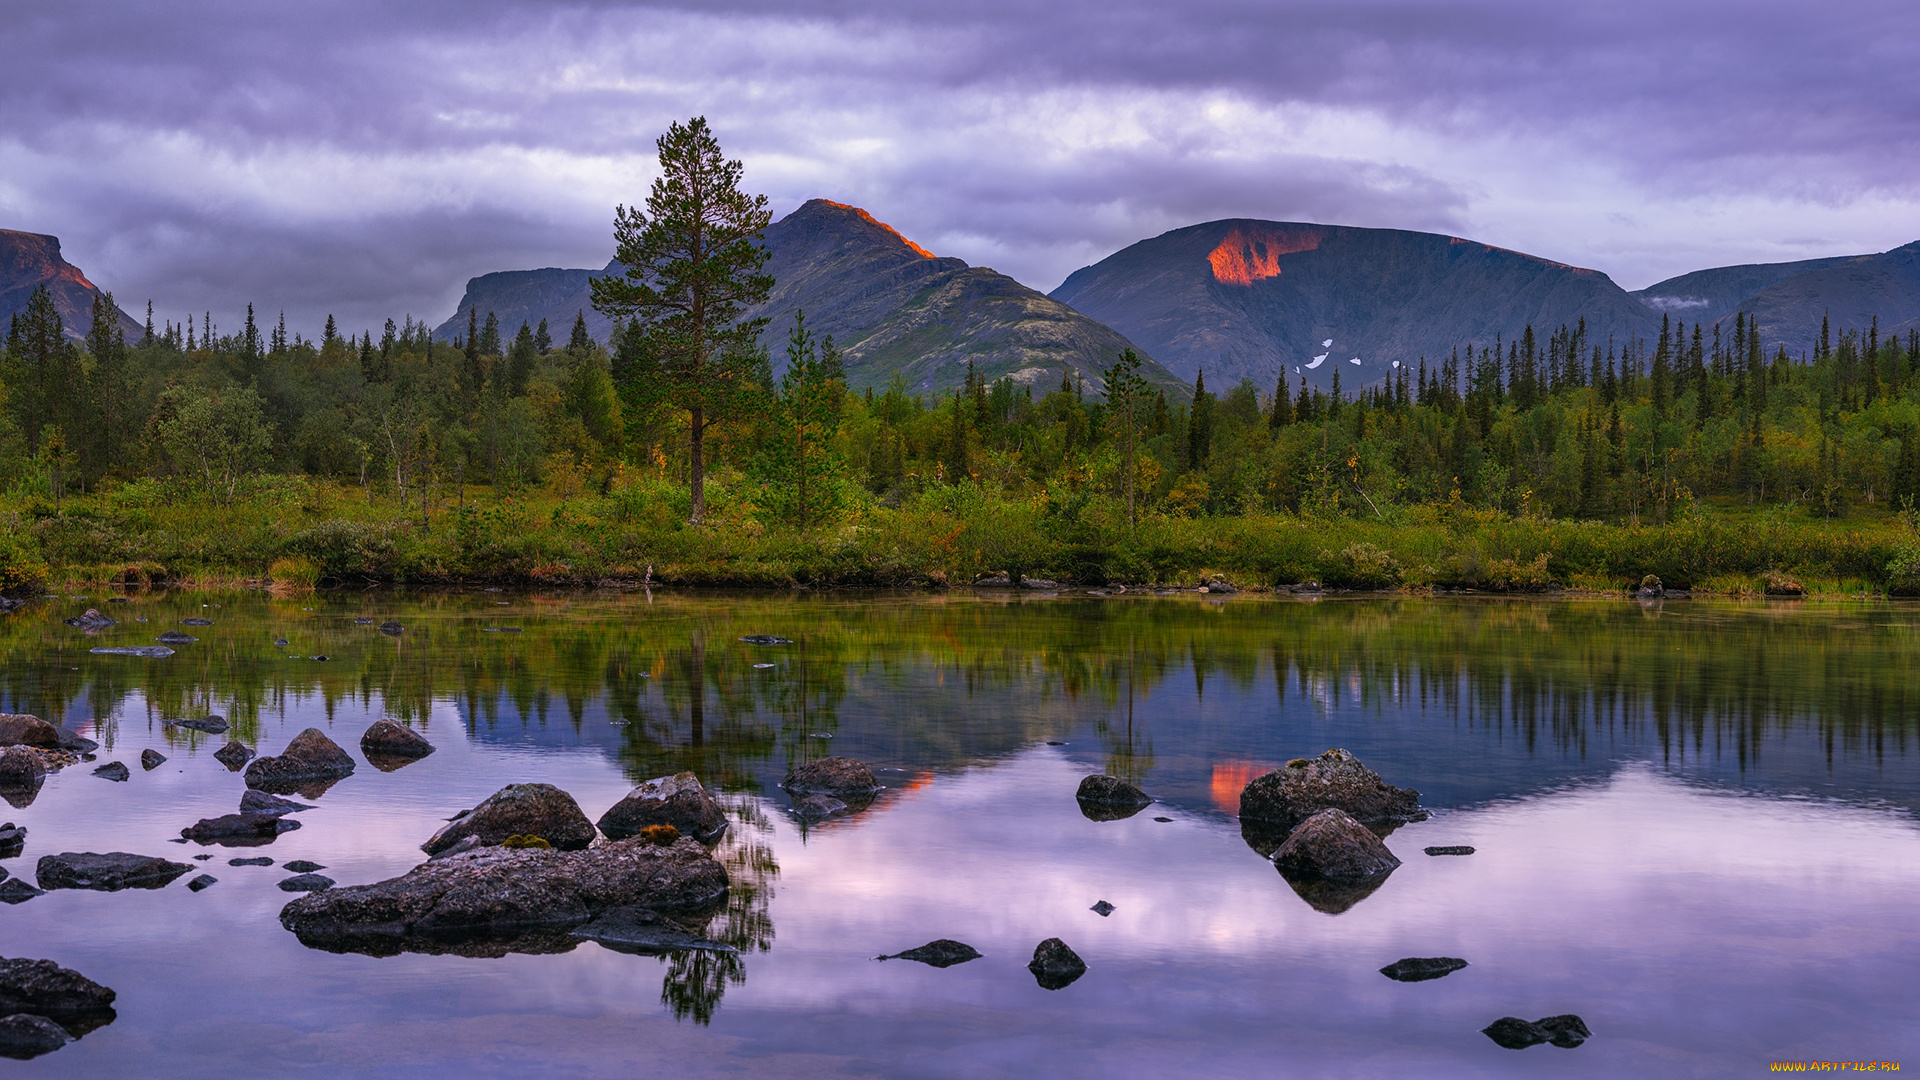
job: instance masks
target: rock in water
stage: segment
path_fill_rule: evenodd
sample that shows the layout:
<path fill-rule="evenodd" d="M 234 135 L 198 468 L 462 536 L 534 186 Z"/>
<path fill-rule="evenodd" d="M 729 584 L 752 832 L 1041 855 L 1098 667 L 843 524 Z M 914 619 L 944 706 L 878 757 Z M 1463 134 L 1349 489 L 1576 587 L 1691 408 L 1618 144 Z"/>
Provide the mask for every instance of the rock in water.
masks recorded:
<path fill-rule="evenodd" d="M 1459 845 L 1453 846 L 1429 846 L 1424 848 L 1424 853 L 1429 856 L 1466 856 L 1474 854 L 1476 850 L 1473 846 Z"/>
<path fill-rule="evenodd" d="M 29 1014 L 13 1014 L 0 1017 L 0 1056 L 23 1061 L 57 1050 L 74 1040 L 63 1027 L 47 1017 Z"/>
<path fill-rule="evenodd" d="M 1100 915 L 1104 918 L 1110 916 L 1113 911 L 1117 910 L 1116 906 L 1106 900 L 1101 900 L 1091 907 L 1090 910 Z"/>
<path fill-rule="evenodd" d="M 654 955 L 690 951 L 734 953 L 736 949 L 693 932 L 651 909 L 635 906 L 623 906 L 608 910 L 570 932 L 573 937 L 590 940 L 612 950 L 643 955 Z"/>
<path fill-rule="evenodd" d="M 181 625 L 200 627 L 209 627 L 214 625 L 212 619 L 196 618 L 185 618 L 181 620 Z"/>
<path fill-rule="evenodd" d="M 226 733 L 231 725 L 225 718 L 217 715 L 165 721 L 167 725 L 213 734 Z"/>
<path fill-rule="evenodd" d="M 620 840 L 636 835 L 648 825 L 669 825 L 703 842 L 710 842 L 728 827 L 724 810 L 691 771 L 649 780 L 639 785 L 607 811 L 598 822 L 599 830 L 611 840 Z"/>
<path fill-rule="evenodd" d="M 1531 1022 L 1513 1017 L 1504 1017 L 1491 1024 L 1482 1031 L 1498 1045 L 1508 1049 L 1525 1049 L 1545 1042 L 1563 1048 L 1577 1047 L 1592 1035 L 1581 1018 L 1572 1014 L 1562 1014 Z"/>
<path fill-rule="evenodd" d="M 511 784 L 465 813 L 454 818 L 421 847 L 429 855 L 437 854 L 472 835 L 483 845 L 498 845 L 513 835 L 538 836 L 559 850 L 579 850 L 589 845 L 598 833 L 569 794 L 549 784 Z"/>
<path fill-rule="evenodd" d="M 235 867 L 248 866 L 271 866 L 274 862 L 273 858 L 261 856 L 246 858 L 233 858 L 228 860 L 228 865 Z"/>
<path fill-rule="evenodd" d="M 128 888 L 158 889 L 192 869 L 190 865 L 153 857 L 121 852 L 102 853 L 69 853 L 43 856 L 37 864 L 36 877 L 41 889 L 87 889 L 101 891 L 117 891 Z"/>
<path fill-rule="evenodd" d="M 67 625 L 90 631 L 96 631 L 116 625 L 117 621 L 95 609 L 89 608 L 82 615 L 68 618 L 62 621 Z"/>
<path fill-rule="evenodd" d="M 284 868 L 296 874 L 305 873 L 314 873 L 325 869 L 327 867 L 308 860 L 294 860 L 284 864 Z"/>
<path fill-rule="evenodd" d="M 829 757 L 799 765 L 788 772 L 781 786 L 792 795 L 823 794 L 850 801 L 854 799 L 869 799 L 880 787 L 872 771 L 865 763 L 845 757 Z"/>
<path fill-rule="evenodd" d="M 400 636 L 404 631 L 404 627 L 396 621 L 390 620 L 381 624 L 377 629 L 382 633 L 391 636 Z"/>
<path fill-rule="evenodd" d="M 969 945 L 950 939 L 937 939 L 924 945 L 895 954 L 880 956 L 878 960 L 907 959 L 938 968 L 945 968 L 980 958 L 982 954 Z"/>
<path fill-rule="evenodd" d="M 130 770 L 125 764 L 115 761 L 100 766 L 93 770 L 93 775 L 97 776 L 116 782 L 127 782 L 130 778 Z"/>
<path fill-rule="evenodd" d="M 1345 750 L 1332 748 L 1316 759 L 1295 759 L 1282 768 L 1249 782 L 1241 795 L 1240 814 L 1243 823 L 1256 822 L 1282 832 L 1289 831 L 1313 814 L 1328 808 L 1337 808 L 1365 826 L 1391 826 L 1427 819 L 1428 813 L 1418 806 L 1418 791 L 1390 786 Z"/>
<path fill-rule="evenodd" d="M 303 873 L 281 880 L 277 886 L 284 892 L 315 892 L 329 889 L 335 884 L 334 880 L 315 873 Z"/>
<path fill-rule="evenodd" d="M 187 886 L 189 890 L 197 893 L 217 883 L 218 879 L 209 874 L 203 873 L 190 880 Z"/>
<path fill-rule="evenodd" d="M 166 761 L 167 757 L 150 748 L 142 751 L 140 758 L 143 770 L 150 771 Z"/>
<path fill-rule="evenodd" d="M 1400 863 L 1375 834 L 1338 809 L 1326 809 L 1314 815 L 1293 829 L 1272 860 L 1293 890 L 1317 910 L 1329 914 L 1340 914 L 1377 890 Z"/>
<path fill-rule="evenodd" d="M 0 1013 L 28 1013 L 62 1020 L 88 1017 L 108 1013 L 116 997 L 115 991 L 48 960 L 0 959 Z"/>
<path fill-rule="evenodd" d="M 1437 979 L 1468 966 L 1466 960 L 1450 957 L 1403 958 L 1379 970 L 1382 974 L 1395 981 L 1408 982 L 1427 981 Z"/>
<path fill-rule="evenodd" d="M 309 727 L 295 736 L 279 756 L 257 758 L 246 768 L 246 782 L 248 787 L 271 792 L 304 788 L 313 783 L 337 781 L 355 770 L 354 759 L 318 729 Z"/>
<path fill-rule="evenodd" d="M 15 746 L 27 746 L 48 749 L 60 749 L 61 742 L 60 729 L 54 725 L 30 714 L 0 714 L 0 747 Z"/>
<path fill-rule="evenodd" d="M 635 840 L 610 842 L 588 850 L 485 848 L 430 860 L 399 877 L 368 885 L 337 887 L 293 900 L 281 911 L 281 924 L 311 947 L 386 955 L 407 951 L 437 951 L 450 939 L 493 936 L 509 938 L 544 928 L 570 929 L 609 909 L 632 905 L 667 914 L 706 912 L 725 900 L 729 885 L 726 869 L 697 842 L 685 838 L 666 848 Z"/>
<path fill-rule="evenodd" d="M 88 649 L 91 654 L 100 655 L 111 655 L 161 659 L 173 656 L 175 651 L 165 646 L 153 645 L 151 646 L 114 647 L 100 647 Z"/>
<path fill-rule="evenodd" d="M 22 853 L 28 829 L 10 822 L 0 824 L 0 858 L 9 858 L 16 857 Z"/>
<path fill-rule="evenodd" d="M 239 812 L 244 815 L 275 815 L 301 811 L 314 808 L 310 805 L 263 792 L 248 789 L 242 795 Z"/>
<path fill-rule="evenodd" d="M 744 643 L 762 646 L 786 645 L 793 643 L 791 639 L 767 634 L 754 634 L 740 637 L 738 640 Z"/>
<path fill-rule="evenodd" d="M 155 640 L 162 644 L 172 645 L 196 643 L 199 639 L 195 637 L 176 630 L 169 630 L 159 635 Z"/>
<path fill-rule="evenodd" d="M 46 767 L 41 757 L 33 749 L 22 746 L 11 746 L 0 750 L 0 796 L 15 807 L 26 807 L 35 800 L 46 775 Z"/>
<path fill-rule="evenodd" d="M 1083 815 L 1092 820 L 1099 821 L 1121 820 L 1132 816 L 1153 802 L 1141 789 L 1118 778 L 1106 775 L 1089 775 L 1082 780 L 1076 792 L 1076 797 Z"/>
<path fill-rule="evenodd" d="M 254 750 L 235 740 L 230 739 L 223 747 L 212 755 L 217 760 L 228 767 L 230 771 L 239 771 L 254 755 Z"/>
<path fill-rule="evenodd" d="M 360 742 L 361 749 L 371 762 L 375 756 L 409 761 L 432 754 L 435 749 L 425 738 L 407 727 L 389 718 L 384 718 L 375 722 L 364 732 Z"/>
<path fill-rule="evenodd" d="M 1066 987 L 1082 976 L 1088 970 L 1083 960 L 1059 938 L 1049 938 L 1038 945 L 1028 966 L 1041 987 L 1048 990 L 1057 990 Z"/>
<path fill-rule="evenodd" d="M 301 828 L 300 822 L 274 814 L 256 814 L 236 813 L 201 820 L 192 826 L 182 829 L 180 834 L 183 838 L 203 844 L 220 844 L 224 846 L 256 846 L 272 842 L 279 834 Z"/>
<path fill-rule="evenodd" d="M 0 883 L 0 903 L 14 905 L 44 894 L 43 890 L 37 889 L 18 878 L 11 878 Z"/>

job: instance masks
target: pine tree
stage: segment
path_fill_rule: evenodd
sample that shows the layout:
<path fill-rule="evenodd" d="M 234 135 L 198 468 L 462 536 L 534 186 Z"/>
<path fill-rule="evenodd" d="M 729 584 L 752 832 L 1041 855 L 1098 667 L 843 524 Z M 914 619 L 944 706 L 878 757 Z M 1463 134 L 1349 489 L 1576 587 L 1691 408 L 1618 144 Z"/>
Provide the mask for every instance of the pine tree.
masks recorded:
<path fill-rule="evenodd" d="M 1194 396 L 1189 413 L 1186 464 L 1187 470 L 1192 471 L 1206 468 L 1212 445 L 1214 396 L 1205 389 L 1204 371 L 1197 371 Z"/>
<path fill-rule="evenodd" d="M 1136 448 L 1150 385 L 1139 374 L 1141 360 L 1132 348 L 1126 348 L 1117 361 L 1104 373 L 1108 421 L 1117 428 L 1120 437 L 1129 529 L 1136 524 L 1136 477 L 1137 469 Z"/>
<path fill-rule="evenodd" d="M 498 317 L 490 310 L 482 327 L 478 350 L 481 355 L 498 357 L 502 355 L 501 340 Z"/>
<path fill-rule="evenodd" d="M 552 351 L 553 343 L 549 330 L 547 320 L 543 317 L 539 322 L 534 334 L 534 340 L 535 348 L 542 357 Z"/>
<path fill-rule="evenodd" d="M 951 397 L 951 413 L 943 449 L 942 460 L 944 475 L 948 482 L 957 484 L 970 478 L 973 468 L 966 421 L 966 409 L 960 391 L 955 390 Z"/>
<path fill-rule="evenodd" d="M 127 368 L 127 348 L 117 306 L 111 293 L 96 293 L 92 302 L 91 323 L 86 342 L 94 363 L 90 376 L 93 413 L 90 422 L 76 425 L 69 429 L 88 435 L 84 449 L 93 460 L 87 463 L 87 470 L 97 476 L 108 472 L 118 464 L 124 403 L 129 395 Z"/>
<path fill-rule="evenodd" d="M 644 209 L 616 208 L 616 258 L 626 269 L 624 275 L 594 278 L 591 285 L 595 308 L 615 318 L 632 318 L 627 337 L 636 355 L 623 374 L 655 384 L 688 415 L 691 524 L 705 521 L 705 440 L 709 427 L 742 413 L 757 386 L 765 362 L 757 341 L 767 319 L 745 317 L 748 309 L 766 300 L 774 280 L 763 272 L 768 256 L 759 236 L 771 221 L 766 196 L 741 192 L 742 163 L 725 159 L 703 116 L 674 125 L 656 142 L 662 174 L 654 183 Z"/>
<path fill-rule="evenodd" d="M 338 341 L 340 337 L 334 316 L 329 312 L 324 326 L 322 342 L 323 347 Z"/>
<path fill-rule="evenodd" d="M 155 340 L 155 331 L 153 315 L 154 307 L 151 298 L 147 303 L 147 312 L 141 344 L 142 347 L 151 347 Z"/>
<path fill-rule="evenodd" d="M 1276 431 L 1291 422 L 1293 413 L 1287 382 L 1286 373 L 1283 368 L 1278 377 L 1268 417 L 1268 425 L 1270 429 Z M 1424 361 L 1422 369 L 1424 385 Z"/>
<path fill-rule="evenodd" d="M 583 356 L 593 348 L 594 342 L 587 328 L 583 310 L 577 312 L 576 321 L 572 329 L 567 347 L 568 351 L 576 357 Z"/>
<path fill-rule="evenodd" d="M 524 396 L 540 354 L 529 326 L 523 321 L 507 357 L 508 390 L 511 396 Z"/>

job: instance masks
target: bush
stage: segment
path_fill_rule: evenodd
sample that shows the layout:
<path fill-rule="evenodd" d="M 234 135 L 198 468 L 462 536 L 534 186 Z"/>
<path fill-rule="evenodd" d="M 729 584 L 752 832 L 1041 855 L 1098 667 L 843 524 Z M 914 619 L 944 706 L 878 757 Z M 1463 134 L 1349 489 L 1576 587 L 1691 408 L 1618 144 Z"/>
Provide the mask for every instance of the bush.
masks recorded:
<path fill-rule="evenodd" d="M 286 546 L 292 554 L 304 556 L 317 565 L 323 578 L 357 578 L 392 579 L 396 568 L 397 554 L 394 533 L 396 526 L 341 520 L 326 521 L 291 537 Z"/>
<path fill-rule="evenodd" d="M 1895 550 L 1894 556 L 1886 565 L 1885 570 L 1889 595 L 1896 597 L 1920 597 L 1920 542 L 1909 541 Z"/>
<path fill-rule="evenodd" d="M 48 576 L 48 565 L 31 538 L 16 532 L 0 532 L 0 595 L 33 591 L 41 587 Z"/>
<path fill-rule="evenodd" d="M 1391 554 L 1368 542 L 1355 542 L 1347 546 L 1336 556 L 1323 556 L 1323 583 L 1334 587 L 1358 589 L 1382 589 L 1395 587 L 1400 583 L 1402 575 L 1400 564 Z"/>
<path fill-rule="evenodd" d="M 268 572 L 269 581 L 274 587 L 290 589 L 311 589 L 317 585 L 321 575 L 320 566 L 304 556 L 285 556 L 273 561 Z"/>

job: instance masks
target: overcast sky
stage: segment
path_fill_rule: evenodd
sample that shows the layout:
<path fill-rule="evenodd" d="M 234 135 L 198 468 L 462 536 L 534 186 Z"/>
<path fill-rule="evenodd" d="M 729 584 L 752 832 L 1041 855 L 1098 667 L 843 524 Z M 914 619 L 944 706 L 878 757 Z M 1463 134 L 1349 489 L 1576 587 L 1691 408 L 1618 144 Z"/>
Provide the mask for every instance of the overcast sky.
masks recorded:
<path fill-rule="evenodd" d="M 0 0 L 0 227 L 58 234 L 68 258 L 136 313 L 152 298 L 165 318 L 210 309 L 226 327 L 249 300 L 311 336 L 330 310 L 352 329 L 409 313 L 437 321 L 451 314 L 467 277 L 499 269 L 602 265 L 611 254 L 612 205 L 645 199 L 655 138 L 670 121 L 702 113 L 779 214 L 816 195 L 862 205 L 932 251 L 994 267 L 1042 290 L 1124 245 L 1185 224 L 1232 216 L 1444 231 L 1607 272 L 1628 289 L 1701 266 L 1882 250 L 1920 238 L 1920 6 L 1913 3 L 1480 0 L 1469 3 L 1197 0 L 1157 6 L 1125 0 L 636 4 L 497 2 L 166 3 Z"/>

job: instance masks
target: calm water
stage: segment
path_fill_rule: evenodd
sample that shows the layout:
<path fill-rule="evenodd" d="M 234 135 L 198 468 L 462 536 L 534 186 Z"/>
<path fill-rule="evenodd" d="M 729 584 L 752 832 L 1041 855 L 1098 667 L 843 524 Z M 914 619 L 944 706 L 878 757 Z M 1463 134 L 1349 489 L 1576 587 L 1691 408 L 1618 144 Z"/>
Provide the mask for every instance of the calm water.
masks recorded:
<path fill-rule="evenodd" d="M 629 1076 L 660 1068 L 691 1076 L 1750 1076 L 1775 1059 L 1920 1060 L 1920 671 L 1920 607 L 1365 599 L 912 597 L 409 595 L 383 591 L 280 598 L 241 593 L 135 594 L 127 605 L 65 598 L 0 620 L 0 709 L 62 719 L 134 769 L 126 784 L 67 768 L 24 807 L 0 809 L 31 834 L 7 870 L 30 879 L 38 856 L 61 851 L 213 852 L 209 891 L 54 892 L 0 912 L 0 955 L 52 958 L 118 990 L 118 1020 L 52 1055 L 0 1068 L 18 1076 Z M 737 888 L 707 931 L 742 948 L 737 958 L 632 956 L 585 943 L 563 955 L 365 957 L 307 950 L 279 926 L 281 867 L 227 867 L 232 855 L 315 860 L 344 885 L 402 874 L 443 819 L 513 781 L 562 786 L 595 818 L 637 781 L 683 768 L 725 792 L 736 822 L 720 848 Z M 1406 863 L 1371 897 L 1335 916 L 1310 908 L 1242 838 L 1234 814 L 1242 785 L 1280 762 L 1343 746 L 1436 811 L 1386 841 Z M 169 842 L 185 824 L 235 809 L 243 782 L 210 757 L 225 739 L 161 726 L 163 717 L 222 714 L 265 754 L 314 725 L 354 752 L 364 726 L 383 714 L 411 720 L 440 751 L 390 774 L 363 765 L 268 848 L 204 849 Z M 792 761 L 834 752 L 868 760 L 889 788 L 869 811 L 802 831 L 775 784 Z M 1501 1050 L 1478 1031 L 1496 1017 L 1581 1014 L 1595 1035 L 1578 1049 Z M 1124 822 L 1088 821 L 1071 796 L 1080 777 L 1103 770 L 1134 779 L 1162 801 Z M 1068 989 L 1043 991 L 1024 967 L 1039 940 L 1063 937 L 1090 966 Z M 946 970 L 870 959 L 942 936 L 972 943 L 985 958 Z M 212 619 L 169 660 L 94 656 L 90 646 L 144 644 L 187 617 Z M 1438 981 L 1400 985 L 1376 970 L 1401 956 L 1463 956 L 1472 966 Z M 58 622 L 91 605 L 122 619 L 93 637 Z M 1426 858 L 1432 844 L 1474 844 L 1470 858 Z M 789 647 L 740 644 L 753 632 L 792 637 Z M 137 760 L 150 746 L 170 759 L 150 773 Z M 396 639 L 354 618 L 403 622 Z"/>

